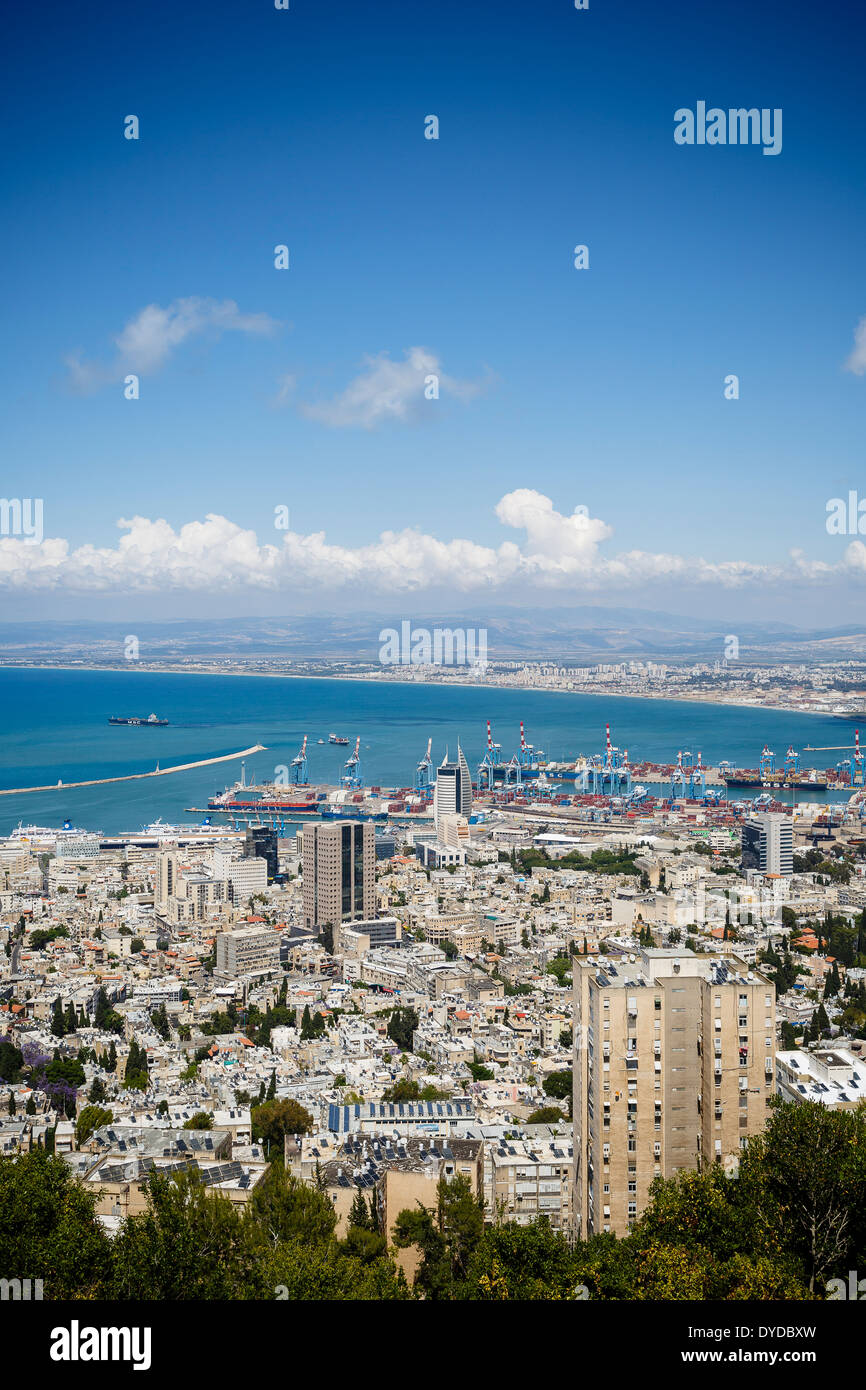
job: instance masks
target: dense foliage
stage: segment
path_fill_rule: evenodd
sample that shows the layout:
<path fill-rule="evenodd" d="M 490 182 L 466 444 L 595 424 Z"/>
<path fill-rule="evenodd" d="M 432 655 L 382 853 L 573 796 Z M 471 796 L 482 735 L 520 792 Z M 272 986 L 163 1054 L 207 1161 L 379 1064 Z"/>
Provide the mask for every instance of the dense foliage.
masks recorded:
<path fill-rule="evenodd" d="M 720 1166 L 655 1182 L 646 1212 L 626 1239 L 605 1235 L 571 1243 L 546 1222 L 486 1224 L 482 1203 L 465 1176 L 439 1182 L 433 1211 L 419 1205 L 399 1213 L 391 1236 L 394 1248 L 416 1251 L 415 1285 L 408 1286 L 384 1237 L 376 1194 L 357 1191 L 345 1237 L 337 1240 L 335 1211 L 328 1194 L 289 1175 L 279 1160 L 273 1163 L 245 1208 L 207 1190 L 193 1175 L 151 1176 L 146 1185 L 147 1211 L 127 1219 L 111 1239 L 94 1214 L 95 1200 L 63 1160 L 41 1150 L 0 1160 L 0 1250 L 18 1278 L 43 1278 L 46 1298 L 367 1300 L 421 1298 L 436 1300 L 773 1300 L 823 1298 L 827 1280 L 866 1266 L 866 1107 L 847 1112 L 775 1103 L 764 1134 L 749 1142 L 735 1179 Z M 272 1100 L 262 1107 L 284 1131 L 286 1116 Z"/>

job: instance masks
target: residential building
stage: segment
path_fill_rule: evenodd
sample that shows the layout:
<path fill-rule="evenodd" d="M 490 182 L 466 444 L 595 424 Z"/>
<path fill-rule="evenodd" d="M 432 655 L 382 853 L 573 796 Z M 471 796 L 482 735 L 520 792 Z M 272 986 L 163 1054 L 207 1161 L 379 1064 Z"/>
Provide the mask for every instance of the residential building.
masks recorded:
<path fill-rule="evenodd" d="M 675 950 L 645 949 L 638 954 L 606 962 L 574 957 L 574 1033 L 575 1233 L 584 1237 L 600 1232 L 626 1235 L 645 1208 L 652 1179 L 722 1161 L 731 1172 L 746 1141 L 764 1128 L 768 1102 L 774 1091 L 775 993 L 772 983 L 737 958 L 713 958 Z"/>

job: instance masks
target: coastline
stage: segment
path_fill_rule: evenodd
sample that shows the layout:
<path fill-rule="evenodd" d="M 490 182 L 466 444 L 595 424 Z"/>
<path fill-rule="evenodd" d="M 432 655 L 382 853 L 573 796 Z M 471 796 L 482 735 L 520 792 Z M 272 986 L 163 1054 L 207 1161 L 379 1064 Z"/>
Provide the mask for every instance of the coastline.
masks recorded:
<path fill-rule="evenodd" d="M 845 720 L 854 723 L 858 715 L 845 716 L 822 710 L 806 709 L 796 705 L 765 704 L 738 700 L 712 699 L 675 692 L 654 692 L 624 693 L 608 690 L 569 690 L 558 687 L 533 684 L 519 685 L 502 685 L 492 682 L 445 682 L 421 678 L 413 681 L 397 680 L 382 676 L 344 674 L 340 675 L 282 672 L 192 670 L 136 665 L 131 671 L 130 667 L 86 666 L 60 664 L 6 665 L 0 661 L 0 671 L 76 671 L 84 673 L 126 674 L 143 673 L 170 676 L 196 676 L 216 678 L 257 678 L 281 680 L 315 680 L 408 686 L 418 685 L 448 690 L 455 689 L 463 691 L 470 689 L 578 696 L 587 696 L 595 698 L 664 701 L 721 708 L 733 708 Z"/>

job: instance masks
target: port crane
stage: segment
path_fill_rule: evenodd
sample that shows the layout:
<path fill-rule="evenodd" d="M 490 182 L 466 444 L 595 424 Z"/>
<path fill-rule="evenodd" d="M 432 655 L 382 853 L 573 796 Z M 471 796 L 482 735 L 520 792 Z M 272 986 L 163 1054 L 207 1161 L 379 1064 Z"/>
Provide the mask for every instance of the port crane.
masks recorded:
<path fill-rule="evenodd" d="M 535 768 L 544 756 L 543 749 L 536 750 L 532 744 L 528 744 L 525 739 L 524 722 L 520 720 L 520 740 L 519 761 L 522 768 L 527 769 Z"/>
<path fill-rule="evenodd" d="M 679 750 L 676 764 L 672 770 L 670 785 L 670 802 L 685 798 L 687 781 L 683 764 L 683 752 Z"/>
<path fill-rule="evenodd" d="M 431 756 L 432 746 L 432 738 L 429 738 L 426 753 L 419 763 L 416 769 L 414 783 L 415 789 L 419 791 L 429 791 L 432 781 L 432 760 Z"/>
<path fill-rule="evenodd" d="M 702 753 L 698 751 L 696 764 L 690 770 L 688 791 L 689 799 L 694 800 L 700 800 L 705 798 L 706 788 L 706 775 L 702 765 Z M 691 760 L 691 754 L 684 754 L 684 765 L 686 755 Z"/>
<path fill-rule="evenodd" d="M 309 780 L 306 748 L 307 750 L 307 735 L 304 735 L 301 749 L 292 761 L 291 766 L 291 780 L 293 785 L 308 785 Z"/>
<path fill-rule="evenodd" d="M 519 755 L 515 754 L 504 766 L 504 783 L 506 787 L 512 786 L 519 787 L 522 785 L 522 766 Z"/>
<path fill-rule="evenodd" d="M 760 756 L 759 763 L 759 769 L 762 780 L 767 775 L 776 772 L 776 764 L 775 753 L 765 744 Z"/>
<path fill-rule="evenodd" d="M 606 739 L 604 756 L 594 754 L 590 762 L 590 780 L 593 794 L 627 795 L 631 789 L 631 772 L 628 762 L 628 750 L 624 749 L 621 753 L 618 747 L 612 745 L 609 722 L 606 726 Z"/>
<path fill-rule="evenodd" d="M 487 719 L 487 735 L 485 755 L 478 768 L 477 783 L 479 792 L 484 790 L 489 791 L 493 790 L 495 779 L 495 770 L 501 763 L 501 746 L 493 744 L 490 720 Z"/>
<path fill-rule="evenodd" d="M 866 763 L 859 739 L 859 729 L 855 729 L 855 743 L 851 745 L 807 746 L 805 751 L 833 751 L 852 752 L 854 756 L 850 759 L 845 759 L 836 765 L 839 770 L 850 770 L 851 776 L 851 785 L 855 787 L 866 787 Z"/>
<path fill-rule="evenodd" d="M 344 767 L 344 774 L 341 780 L 342 785 L 348 789 L 360 789 L 363 785 L 360 756 L 360 736 L 357 736 L 354 751 L 346 761 Z"/>

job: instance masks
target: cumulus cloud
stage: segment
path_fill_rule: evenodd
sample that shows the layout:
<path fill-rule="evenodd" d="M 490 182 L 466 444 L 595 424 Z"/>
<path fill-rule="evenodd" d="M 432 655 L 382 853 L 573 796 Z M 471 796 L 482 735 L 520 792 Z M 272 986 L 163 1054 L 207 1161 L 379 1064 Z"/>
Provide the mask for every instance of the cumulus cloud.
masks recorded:
<path fill-rule="evenodd" d="M 770 565 L 634 550 L 608 555 L 602 548 L 613 529 L 580 506 L 568 515 L 556 511 L 550 498 L 532 489 L 518 489 L 502 497 L 494 511 L 503 525 L 525 534 L 520 541 L 509 539 L 492 548 L 462 537 L 444 541 L 414 528 L 383 532 L 376 541 L 354 547 L 329 544 L 323 531 L 309 534 L 287 531 L 278 543 L 259 544 L 256 534 L 215 513 L 175 529 L 166 521 L 135 517 L 117 522 L 123 534 L 115 547 L 71 546 L 65 539 L 49 538 L 38 544 L 17 537 L 0 538 L 0 590 L 22 592 L 63 589 L 73 592 L 283 590 L 348 590 L 395 595 L 442 587 L 463 593 L 496 592 L 519 584 L 521 591 L 586 593 L 643 589 L 654 582 L 720 586 L 729 589 L 786 582 L 819 584 L 839 577 L 866 580 L 866 545 L 853 540 L 837 565 L 814 561 L 793 550 L 785 564 Z"/>
<path fill-rule="evenodd" d="M 866 315 L 859 320 L 855 330 L 855 337 L 854 346 L 844 365 L 846 370 L 858 375 L 866 375 Z"/>
<path fill-rule="evenodd" d="M 165 307 L 155 304 L 148 305 L 132 318 L 114 338 L 115 356 L 107 363 L 84 360 L 76 354 L 65 358 L 70 381 L 74 389 L 84 392 L 97 390 L 130 374 L 147 375 L 160 369 L 176 349 L 189 338 L 207 332 L 217 336 L 225 332 L 238 332 L 260 336 L 272 334 L 279 325 L 265 313 L 243 314 L 233 300 L 218 301 L 206 298 L 189 297 L 176 300 Z"/>
<path fill-rule="evenodd" d="M 445 394 L 465 401 L 480 393 L 482 384 L 455 379 L 444 373 L 437 355 L 422 347 L 411 347 L 401 361 L 392 361 L 387 353 L 364 357 L 362 369 L 339 394 L 326 401 L 301 403 L 300 409 L 305 416 L 333 428 L 357 427 L 369 430 L 388 420 L 407 422 L 422 418 L 425 408 L 430 409 L 433 401 L 424 394 L 430 377 L 436 377 L 440 399 Z"/>

